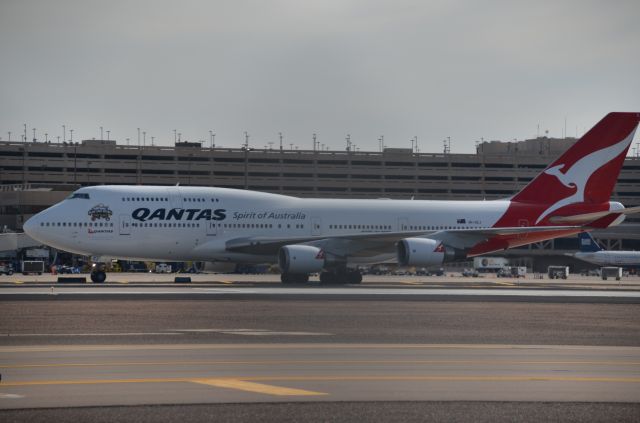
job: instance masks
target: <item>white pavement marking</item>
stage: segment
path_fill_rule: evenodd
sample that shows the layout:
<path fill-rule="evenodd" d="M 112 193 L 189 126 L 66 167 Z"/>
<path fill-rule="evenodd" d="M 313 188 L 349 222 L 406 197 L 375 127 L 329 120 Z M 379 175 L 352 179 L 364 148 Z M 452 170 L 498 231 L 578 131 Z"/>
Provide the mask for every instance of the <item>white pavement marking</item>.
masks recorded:
<path fill-rule="evenodd" d="M 184 335 L 183 333 L 171 332 L 125 332 L 123 333 L 10 333 L 0 334 L 0 336 L 13 337 L 41 337 L 64 336 L 75 336 L 79 337 L 86 336 L 156 336 L 167 336 Z"/>
<path fill-rule="evenodd" d="M 380 296 L 386 295 L 403 296 L 488 296 L 512 297 L 516 296 L 533 297 L 626 298 L 640 298 L 640 290 L 633 291 L 615 290 L 588 290 L 572 289 L 568 290 L 554 289 L 527 289 L 523 288 L 485 289 L 411 288 L 377 288 L 355 287 L 336 287 L 332 288 L 318 287 L 309 287 L 293 288 L 285 287 L 245 288 L 207 288 L 185 287 L 142 287 L 120 288 L 100 287 L 58 288 L 55 295 L 103 295 L 107 296 L 126 295 L 245 295 L 334 295 L 349 296 L 363 295 Z M 6 287 L 0 289 L 0 295 L 38 295 L 49 294 L 46 287 Z"/>
<path fill-rule="evenodd" d="M 154 332 L 123 332 L 85 333 L 8 333 L 0 334 L 1 337 L 55 337 L 59 336 L 76 337 L 100 337 L 123 336 L 174 336 L 185 335 L 189 333 L 213 333 L 237 335 L 250 336 L 331 336 L 331 333 L 306 332 L 298 331 L 274 331 L 266 329 L 212 329 L 167 329 L 166 331 Z"/>
<path fill-rule="evenodd" d="M 15 399 L 24 398 L 24 395 L 0 393 L 0 399 Z"/>
<path fill-rule="evenodd" d="M 296 331 L 273 331 L 266 329 L 170 329 L 170 331 L 193 333 L 218 333 L 239 335 L 254 336 L 284 335 L 293 336 L 329 336 L 333 334 L 329 333 L 310 332 Z"/>

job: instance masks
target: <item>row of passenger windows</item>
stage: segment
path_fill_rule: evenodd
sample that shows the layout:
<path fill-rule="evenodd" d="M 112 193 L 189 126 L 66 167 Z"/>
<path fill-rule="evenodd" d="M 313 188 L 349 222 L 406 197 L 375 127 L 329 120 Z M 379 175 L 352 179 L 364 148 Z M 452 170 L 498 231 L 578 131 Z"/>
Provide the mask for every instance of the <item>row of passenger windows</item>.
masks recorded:
<path fill-rule="evenodd" d="M 114 226 L 113 222 L 104 222 L 106 223 L 100 222 L 40 222 L 40 226 L 48 227 L 52 226 L 63 227 L 112 227 Z"/>
<path fill-rule="evenodd" d="M 143 223 L 132 223 L 131 226 L 133 227 L 140 228 L 155 227 L 153 228 L 159 227 L 163 227 L 184 228 L 184 227 L 191 228 L 199 228 L 201 223 L 156 223 L 158 222 L 151 223 L 145 222 Z M 129 224 L 126 223 L 123 225 L 128 228 Z"/>
<path fill-rule="evenodd" d="M 434 225 L 436 226 L 424 225 L 403 225 L 401 230 L 441 230 L 464 229 L 476 229 L 480 227 L 473 226 L 442 226 Z"/>
<path fill-rule="evenodd" d="M 123 196 L 122 201 L 151 201 L 164 202 L 168 202 L 169 200 L 168 198 L 164 197 L 124 197 Z"/>
<path fill-rule="evenodd" d="M 169 202 L 169 198 L 165 197 L 122 197 L 122 202 L 141 201 Z M 185 202 L 206 202 L 206 198 L 194 197 L 184 197 L 183 200 Z M 215 198 L 210 198 L 210 202 L 219 202 L 219 199 Z"/>
<path fill-rule="evenodd" d="M 274 224 L 254 223 L 228 223 L 223 224 L 218 224 L 218 228 L 219 227 L 231 229 L 256 228 L 254 229 L 269 229 L 274 228 Z M 302 229 L 306 226 L 303 224 L 297 224 L 293 225 L 289 224 L 286 224 L 286 228 L 289 229 L 293 227 L 296 229 Z M 281 229 L 283 226 L 283 224 L 278 224 L 276 228 Z"/>
<path fill-rule="evenodd" d="M 363 229 L 368 230 L 366 229 L 373 230 L 391 230 L 391 226 L 389 225 L 348 225 L 344 224 L 346 225 L 329 225 L 329 229 Z"/>

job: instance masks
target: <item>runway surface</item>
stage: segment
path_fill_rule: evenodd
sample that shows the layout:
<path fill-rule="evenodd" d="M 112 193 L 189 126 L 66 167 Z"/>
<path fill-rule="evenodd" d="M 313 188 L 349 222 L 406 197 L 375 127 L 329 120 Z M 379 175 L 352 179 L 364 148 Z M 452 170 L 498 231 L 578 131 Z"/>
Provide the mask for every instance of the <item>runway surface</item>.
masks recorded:
<path fill-rule="evenodd" d="M 0 417 L 3 421 L 88 420 L 170 421 L 190 415 L 194 421 L 210 421 L 213 415 L 226 420 L 285 421 L 361 421 L 364 415 L 371 421 L 420 421 L 430 418 L 452 421 L 541 420 L 585 421 L 637 421 L 640 417 L 640 318 L 637 301 L 604 290 L 596 296 L 583 296 L 581 290 L 566 290 L 565 297 L 549 300 L 551 293 L 527 295 L 460 294 L 463 288 L 442 294 L 395 292 L 397 288 L 353 289 L 317 287 L 257 289 L 224 288 L 176 287 L 180 294 L 171 287 L 55 287 L 53 296 L 46 287 L 0 288 Z"/>
<path fill-rule="evenodd" d="M 72 407 L 94 405 L 174 404 L 216 402 L 328 401 L 439 401 L 443 400 L 504 401 L 638 402 L 640 398 L 640 347 L 599 347 L 520 345 L 332 344 L 175 344 L 141 345 L 0 347 L 3 371 L 2 394 L 2 407 Z"/>

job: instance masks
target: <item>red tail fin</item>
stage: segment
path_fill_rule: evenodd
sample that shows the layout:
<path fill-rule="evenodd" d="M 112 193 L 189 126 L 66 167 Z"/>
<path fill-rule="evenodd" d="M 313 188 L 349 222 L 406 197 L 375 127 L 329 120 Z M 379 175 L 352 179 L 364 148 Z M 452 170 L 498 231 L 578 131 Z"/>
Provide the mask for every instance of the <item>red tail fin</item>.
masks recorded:
<path fill-rule="evenodd" d="M 539 204 L 555 204 L 537 219 L 542 220 L 546 215 L 566 205 L 576 203 L 600 203 L 609 201 L 611 193 L 616 182 L 625 157 L 640 119 L 640 113 L 616 113 L 609 113 L 560 157 L 550 165 L 523 189 L 513 197 L 512 201 Z"/>

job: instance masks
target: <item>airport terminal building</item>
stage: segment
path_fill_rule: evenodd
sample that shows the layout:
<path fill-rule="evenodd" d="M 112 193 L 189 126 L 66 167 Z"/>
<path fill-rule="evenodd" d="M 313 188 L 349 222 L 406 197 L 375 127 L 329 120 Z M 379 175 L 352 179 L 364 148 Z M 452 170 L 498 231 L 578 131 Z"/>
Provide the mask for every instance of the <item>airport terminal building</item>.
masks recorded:
<path fill-rule="evenodd" d="M 269 148 L 209 148 L 199 143 L 181 142 L 172 146 L 135 146 L 121 145 L 112 140 L 86 140 L 79 143 L 0 142 L 0 229 L 21 231 L 22 223 L 32 215 L 61 200 L 80 186 L 105 184 L 213 186 L 269 192 L 302 197 L 331 198 L 358 198 L 488 200 L 509 197 L 525 185 L 576 140 L 572 138 L 554 139 L 544 137 L 517 142 L 485 142 L 477 145 L 476 154 L 418 153 L 409 148 L 386 148 L 383 152 L 365 151 L 330 151 Z M 613 194 L 613 200 L 622 202 L 626 207 L 640 206 L 640 157 L 627 157 Z M 532 266 L 535 260 L 544 258 L 545 264 L 578 247 L 577 238 L 550 241 L 504 252 L 513 257 L 520 257 L 525 265 Z M 619 227 L 594 234 L 609 249 L 640 250 L 640 215 L 631 216 Z"/>

